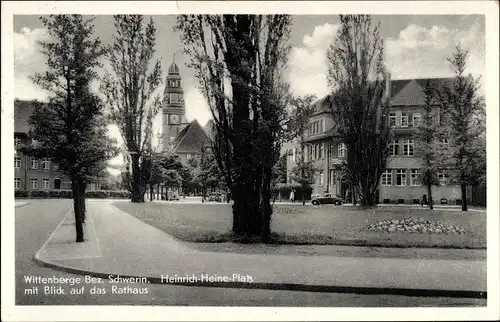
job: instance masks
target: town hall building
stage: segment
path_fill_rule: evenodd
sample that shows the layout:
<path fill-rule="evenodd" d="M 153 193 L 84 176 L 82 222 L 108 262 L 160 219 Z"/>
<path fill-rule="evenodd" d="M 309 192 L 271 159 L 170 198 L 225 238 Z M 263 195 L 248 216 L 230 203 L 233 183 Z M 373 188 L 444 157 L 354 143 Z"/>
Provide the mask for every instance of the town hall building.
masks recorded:
<path fill-rule="evenodd" d="M 183 161 L 187 161 L 197 155 L 201 155 L 201 151 L 209 142 L 210 127 L 214 124 L 209 121 L 207 125 L 203 128 L 196 119 L 190 122 L 187 121 L 185 114 L 186 110 L 183 90 L 181 82 L 180 70 L 176 63 L 174 57 L 174 62 L 170 65 L 166 78 L 163 101 L 162 111 L 162 122 L 161 145 L 163 151 L 170 151 L 179 155 Z"/>

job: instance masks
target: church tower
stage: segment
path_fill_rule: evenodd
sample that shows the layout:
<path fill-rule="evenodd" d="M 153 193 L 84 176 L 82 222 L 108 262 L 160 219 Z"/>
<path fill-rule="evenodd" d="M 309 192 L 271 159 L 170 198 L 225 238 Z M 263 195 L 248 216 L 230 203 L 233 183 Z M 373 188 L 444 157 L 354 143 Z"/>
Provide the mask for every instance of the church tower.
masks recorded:
<path fill-rule="evenodd" d="M 181 78 L 179 68 L 175 62 L 175 54 L 174 59 L 168 70 L 164 92 L 162 110 L 163 142 L 163 150 L 171 150 L 179 134 L 188 124 L 185 115 L 185 105 L 183 91 L 181 84 Z"/>

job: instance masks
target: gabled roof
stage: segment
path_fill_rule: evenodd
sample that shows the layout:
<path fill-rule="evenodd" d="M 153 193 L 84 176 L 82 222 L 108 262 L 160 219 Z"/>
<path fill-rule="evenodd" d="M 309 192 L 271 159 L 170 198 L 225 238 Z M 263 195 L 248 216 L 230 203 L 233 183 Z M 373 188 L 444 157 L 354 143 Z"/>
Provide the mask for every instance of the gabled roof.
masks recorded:
<path fill-rule="evenodd" d="M 422 78 L 420 79 L 398 80 L 391 81 L 391 105 L 396 106 L 410 106 L 423 105 L 425 102 L 425 97 L 424 90 L 427 84 L 436 89 L 443 85 L 451 86 L 454 78 Z"/>
<path fill-rule="evenodd" d="M 173 151 L 176 153 L 199 153 L 203 145 L 208 139 L 208 137 L 204 130 L 200 125 L 195 119 L 184 128 L 179 134 L 174 142 L 174 147 Z"/>
<path fill-rule="evenodd" d="M 421 78 L 419 79 L 409 79 L 391 80 L 391 105 L 396 106 L 411 106 L 422 105 L 424 102 L 424 89 L 428 81 L 433 88 L 438 89 L 441 85 L 451 86 L 453 82 L 454 78 Z M 330 106 L 333 104 L 333 94 L 329 94 L 314 103 L 315 107 L 314 115 L 325 113 L 329 113 L 331 110 Z"/>
<path fill-rule="evenodd" d="M 28 122 L 34 108 L 34 101 L 17 100 L 17 98 L 14 102 L 14 132 L 19 133 L 28 133 L 30 129 L 30 126 Z"/>
<path fill-rule="evenodd" d="M 404 86 L 394 95 L 392 95 L 391 101 L 391 105 L 399 106 L 406 105 L 421 105 L 425 104 L 425 100 L 424 87 L 420 86 L 420 84 L 414 80 L 411 80 Z"/>
<path fill-rule="evenodd" d="M 208 137 L 210 137 L 215 129 L 215 123 L 213 119 L 210 119 L 203 128 Z"/>
<path fill-rule="evenodd" d="M 317 115 L 325 113 L 329 113 L 331 112 L 331 108 L 330 107 L 333 103 L 333 95 L 329 94 L 320 99 L 314 103 L 314 111 L 312 115 Z"/>

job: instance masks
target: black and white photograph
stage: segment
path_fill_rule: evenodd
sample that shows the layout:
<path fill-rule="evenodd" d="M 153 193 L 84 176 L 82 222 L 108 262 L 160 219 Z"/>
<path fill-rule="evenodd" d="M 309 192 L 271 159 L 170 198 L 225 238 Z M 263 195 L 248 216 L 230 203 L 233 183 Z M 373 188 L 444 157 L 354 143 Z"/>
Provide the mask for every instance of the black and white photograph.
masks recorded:
<path fill-rule="evenodd" d="M 498 302 L 498 159 L 498 3 L 489 1 L 395 2 L 239 2 L 235 1 L 109 2 L 2 2 L 2 277 L 2 321 L 76 320 L 351 320 L 438 319 L 494 320 L 500 318 Z"/>

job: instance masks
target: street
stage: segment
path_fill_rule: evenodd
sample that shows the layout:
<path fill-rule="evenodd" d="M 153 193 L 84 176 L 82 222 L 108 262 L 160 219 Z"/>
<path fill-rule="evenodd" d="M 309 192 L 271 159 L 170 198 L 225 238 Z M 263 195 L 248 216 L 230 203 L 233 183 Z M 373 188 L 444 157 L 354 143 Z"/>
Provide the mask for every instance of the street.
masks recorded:
<path fill-rule="evenodd" d="M 121 295 L 108 293 L 101 295 L 91 295 L 86 292 L 81 295 L 43 295 L 43 291 L 37 295 L 31 294 L 26 290 L 31 288 L 25 282 L 25 276 L 48 277 L 78 277 L 71 274 L 43 267 L 33 261 L 33 256 L 42 246 L 66 214 L 72 205 L 71 200 L 32 200 L 27 204 L 15 209 L 15 240 L 16 244 L 15 257 L 16 305 L 129 305 L 224 306 L 298 306 L 321 307 L 388 307 L 414 306 L 418 307 L 455 306 L 486 306 L 486 300 L 476 299 L 412 297 L 402 296 L 347 294 L 282 291 L 220 288 L 210 287 L 178 286 L 150 284 L 135 284 L 139 288 L 147 288 L 149 293 L 142 295 L 125 294 Z"/>

